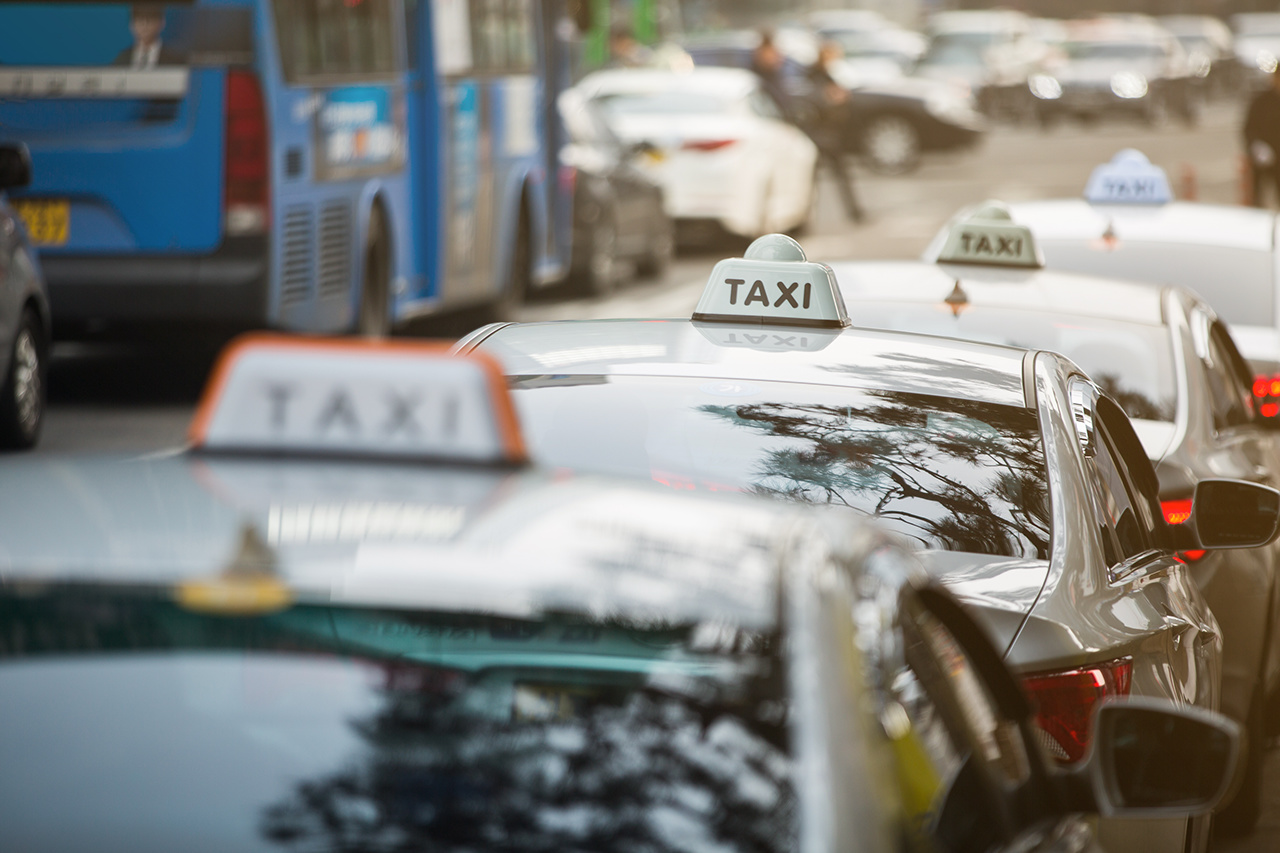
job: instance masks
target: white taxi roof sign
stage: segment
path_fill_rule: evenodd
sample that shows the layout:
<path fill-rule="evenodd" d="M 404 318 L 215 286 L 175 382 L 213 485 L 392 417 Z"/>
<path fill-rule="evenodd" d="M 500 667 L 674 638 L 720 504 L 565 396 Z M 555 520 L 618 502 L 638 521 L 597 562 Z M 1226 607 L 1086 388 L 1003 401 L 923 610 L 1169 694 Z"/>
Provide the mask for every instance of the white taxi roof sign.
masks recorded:
<path fill-rule="evenodd" d="M 808 261 L 802 247 L 793 239 L 781 234 L 769 234 L 755 240 L 741 258 L 724 259 L 715 266 L 692 316 L 693 321 L 759 325 L 774 325 L 840 329 L 851 325 L 833 272 L 827 265 Z"/>
<path fill-rule="evenodd" d="M 962 211 L 953 218 L 940 235 L 941 245 L 934 259 L 937 263 L 966 264 L 972 265 L 1037 269 L 1045 267 L 1043 257 L 1029 228 L 1015 222 L 1007 205 L 997 201 L 988 201 Z M 934 252 L 938 240 L 925 256 Z"/>
<path fill-rule="evenodd" d="M 420 342 L 379 342 L 350 339 L 297 338 L 275 335 L 250 335 L 233 342 L 222 354 L 192 422 L 189 435 L 193 447 L 203 450 L 282 455 L 337 455 L 355 458 L 432 459 L 473 463 L 518 464 L 528 461 L 513 405 L 499 366 L 483 354 L 452 355 L 447 344 Z"/>
<path fill-rule="evenodd" d="M 1084 197 L 1091 204 L 1166 204 L 1174 198 L 1166 171 L 1152 164 L 1143 153 L 1134 149 L 1124 149 L 1117 153 L 1110 162 L 1095 167 L 1086 186 Z"/>

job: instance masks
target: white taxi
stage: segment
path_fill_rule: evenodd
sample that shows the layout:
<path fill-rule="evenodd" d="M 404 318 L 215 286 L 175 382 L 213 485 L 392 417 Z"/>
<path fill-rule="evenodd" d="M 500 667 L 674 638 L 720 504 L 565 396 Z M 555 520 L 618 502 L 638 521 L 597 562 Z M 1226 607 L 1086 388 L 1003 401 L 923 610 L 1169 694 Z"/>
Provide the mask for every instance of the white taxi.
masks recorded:
<path fill-rule="evenodd" d="M 690 320 L 614 320 L 490 325 L 459 343 L 460 352 L 486 351 L 504 366 L 533 454 L 545 463 L 657 481 L 679 492 L 746 492 L 803 504 L 840 507 L 874 517 L 921 548 L 926 567 L 981 619 L 1037 704 L 1042 742 L 1063 764 L 1074 765 L 1088 752 L 1092 706 L 1112 695 L 1166 697 L 1188 706 L 1218 707 L 1221 633 L 1178 550 L 1272 542 L 1280 508 L 1280 492 L 1237 480 L 1203 480 L 1196 487 L 1190 525 L 1169 526 L 1160 509 L 1157 478 L 1122 408 L 1070 361 L 1056 353 L 854 328 L 831 268 L 807 261 L 799 244 L 781 234 L 753 242 L 745 257 L 717 263 Z M 1207 844 L 1207 824 L 1197 820 L 1103 820 L 1103 843 L 1113 849 L 1182 850 L 1189 836 L 1195 851 Z M 993 244 L 1026 255 L 1010 232 Z"/>
<path fill-rule="evenodd" d="M 1228 477 L 1280 487 L 1280 458 L 1268 424 L 1253 404 L 1250 373 L 1226 326 L 1203 300 L 1185 288 L 1099 278 L 1044 269 L 1037 234 L 1012 218 L 1007 206 L 990 201 L 958 214 L 938 235 L 920 262 L 835 264 L 843 295 L 860 326 L 1054 350 L 1071 359 L 1126 410 L 1158 475 L 1160 504 L 1169 523 L 1180 522 L 1190 515 L 1195 484 L 1205 478 Z M 1218 816 L 1220 829 L 1247 831 L 1258 820 L 1267 736 L 1267 710 L 1280 692 L 1280 637 L 1267 627 L 1280 621 L 1280 547 L 1182 554 L 1218 621 L 1224 636 L 1222 710 L 1250 729 L 1250 749 L 1244 783 L 1226 811 Z"/>
<path fill-rule="evenodd" d="M 1254 367 L 1260 408 L 1268 418 L 1280 419 L 1280 257 L 1276 249 L 1278 235 L 1276 214 L 1263 209 L 1175 201 L 1167 174 L 1138 151 L 1124 150 L 1092 172 L 1082 198 L 1017 203 L 1009 206 L 1015 219 L 1034 231 L 1048 268 L 1190 288 L 1204 298 L 1230 327 L 1241 351 Z"/>
<path fill-rule="evenodd" d="M 483 357 L 456 358 L 424 345 L 274 339 L 248 339 L 229 350 L 200 407 L 188 452 L 150 460 L 34 458 L 7 464 L 0 482 L 0 816 L 5 848 L 40 853 L 68 851 L 522 850 L 819 851 L 901 853 L 906 838 L 929 848 L 1055 851 L 1058 838 L 1080 838 L 1075 811 L 1175 816 L 1203 812 L 1222 796 L 1236 763 L 1238 732 L 1228 720 L 1159 703 L 1112 702 L 1097 711 L 1095 749 L 1083 767 L 1064 774 L 1045 765 L 1032 736 L 1029 706 L 982 633 L 945 591 L 919 576 L 908 553 L 869 524 L 843 524 L 760 500 L 675 494 L 660 487 L 530 469 L 503 377 Z M 1194 784 L 1167 786 L 1163 780 L 1184 761 L 1203 767 Z"/>

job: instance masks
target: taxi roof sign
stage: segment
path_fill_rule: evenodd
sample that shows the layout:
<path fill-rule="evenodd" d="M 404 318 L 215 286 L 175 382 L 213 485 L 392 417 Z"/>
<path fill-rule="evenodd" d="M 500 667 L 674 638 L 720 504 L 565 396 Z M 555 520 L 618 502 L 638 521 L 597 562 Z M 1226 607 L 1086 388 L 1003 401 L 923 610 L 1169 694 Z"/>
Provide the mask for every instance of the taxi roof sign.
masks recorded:
<path fill-rule="evenodd" d="M 721 260 L 713 270 L 692 317 L 693 321 L 764 325 L 776 325 L 839 329 L 851 325 L 833 272 L 827 265 L 808 261 L 803 249 L 794 239 L 781 234 L 769 234 L 755 240 L 741 258 Z"/>
<path fill-rule="evenodd" d="M 500 368 L 483 354 L 452 355 L 443 343 L 381 342 L 257 335 L 234 341 L 221 356 L 189 429 L 192 446 L 201 450 L 288 455 L 339 455 L 348 457 L 430 459 L 476 463 L 522 464 L 527 458 L 514 409 Z"/>
<path fill-rule="evenodd" d="M 1015 222 L 1007 205 L 997 201 L 988 201 L 962 211 L 953 218 L 926 253 L 926 257 L 936 252 L 936 263 L 962 264 L 1037 269 L 1045 267 L 1043 257 L 1029 228 Z"/>
<path fill-rule="evenodd" d="M 1091 204 L 1166 204 L 1174 198 L 1166 171 L 1152 164 L 1144 154 L 1134 149 L 1124 149 L 1117 153 L 1110 162 L 1095 167 L 1086 186 L 1084 197 Z"/>

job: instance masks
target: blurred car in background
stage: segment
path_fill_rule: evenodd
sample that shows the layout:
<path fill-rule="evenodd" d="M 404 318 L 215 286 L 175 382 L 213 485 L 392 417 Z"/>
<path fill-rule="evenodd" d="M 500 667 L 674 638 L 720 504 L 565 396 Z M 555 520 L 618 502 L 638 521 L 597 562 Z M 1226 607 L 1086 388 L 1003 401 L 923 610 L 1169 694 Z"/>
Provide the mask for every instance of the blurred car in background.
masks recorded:
<path fill-rule="evenodd" d="M 31 161 L 24 145 L 0 144 L 0 449 L 25 449 L 34 446 L 39 438 L 46 405 L 48 364 L 51 335 L 51 319 L 48 295 L 37 257 L 21 219 L 8 203 L 6 191 L 30 184 Z"/>
<path fill-rule="evenodd" d="M 624 143 L 600 115 L 599 107 L 583 99 L 577 90 L 568 90 L 560 98 L 560 109 L 570 141 L 561 153 L 561 161 L 575 170 L 574 218 L 571 283 L 592 296 L 611 293 L 631 264 L 639 275 L 649 277 L 664 274 L 673 256 L 675 239 L 673 223 L 666 212 L 662 187 L 637 161 L 660 156 L 647 143 Z"/>
<path fill-rule="evenodd" d="M 786 119 L 776 103 L 764 92 L 757 77 L 748 71 L 726 68 L 697 68 L 685 71 L 650 69 L 622 69 L 597 72 L 586 77 L 574 88 L 575 96 L 597 111 L 626 145 L 648 144 L 653 155 L 638 163 L 662 188 L 667 215 L 681 223 L 713 223 L 733 234 L 753 237 L 771 230 L 791 230 L 803 227 L 810 218 L 816 191 L 817 148 L 807 135 Z M 682 241 L 697 235 L 682 225 L 676 236 Z"/>
<path fill-rule="evenodd" d="M 860 17 L 847 18 L 837 13 L 814 13 L 809 19 L 815 35 L 822 41 L 832 41 L 840 46 L 844 54 L 843 65 L 849 74 L 855 74 L 865 82 L 876 82 L 909 74 L 926 48 L 927 41 L 922 34 L 899 26 L 884 19 L 875 13 L 867 13 L 880 20 L 877 26 L 867 26 Z"/>
<path fill-rule="evenodd" d="M 985 136 L 985 122 L 966 93 L 946 84 L 909 77 L 868 82 L 853 68 L 837 62 L 831 74 L 849 93 L 848 152 L 860 155 L 868 167 L 881 174 L 905 174 L 917 168 L 924 153 L 966 149 L 975 145 Z M 794 103 L 790 107 L 801 125 L 813 120 L 816 113 L 813 88 L 806 73 L 816 57 L 818 41 L 811 33 L 797 30 L 779 30 L 776 43 L 783 54 L 783 82 Z M 697 65 L 749 68 L 760 35 L 752 31 L 735 31 L 686 39 L 684 47 Z"/>
<path fill-rule="evenodd" d="M 975 11 L 939 12 L 930 17 L 926 31 L 930 43 L 913 71 L 917 76 L 950 84 L 972 95 L 980 109 L 989 116 L 1021 120 L 1031 118 L 1033 102 L 1026 88 L 1028 77 L 1040 70 L 1048 52 L 1048 46 L 1036 39 L 1032 19 L 1023 13 L 1009 10 Z"/>
<path fill-rule="evenodd" d="M 1262 89 L 1269 85 L 1268 79 L 1277 67 L 1277 59 L 1280 55 L 1280 13 L 1272 12 L 1234 14 L 1229 20 L 1234 36 L 1234 52 L 1245 89 Z"/>
<path fill-rule="evenodd" d="M 1032 708 L 981 629 L 898 542 L 870 523 L 742 496 L 678 494 L 661 486 L 530 468 L 502 376 L 489 364 L 425 345 L 269 338 L 244 341 L 227 353 L 193 424 L 191 449 L 161 458 L 30 458 L 8 468 L 0 487 L 0 538 L 7 550 L 0 592 L 0 808 L 6 844 L 29 853 L 68 851 L 498 849 L 682 852 L 703 838 L 727 853 L 890 853 L 904 848 L 1055 853 L 1063 836 L 1088 843 L 1080 812 L 1181 816 L 1210 810 L 1230 781 L 1240 737 L 1230 721 L 1156 702 L 1104 702 L 1094 717 L 1094 746 L 1084 766 L 1067 772 L 1048 766 L 1031 723 Z M 451 400 L 451 416 L 415 407 L 422 398 Z M 1200 771 L 1186 781 L 1165 778 L 1172 767 Z M 351 424 L 387 423 L 394 429 L 351 430 Z M 321 427 L 336 399 L 345 413 Z"/>
<path fill-rule="evenodd" d="M 1046 63 L 1042 70 L 1028 79 L 1028 88 L 1035 99 L 1038 118 L 1047 125 L 1067 116 L 1085 120 L 1114 116 L 1136 118 L 1152 126 L 1160 126 L 1174 113 L 1191 125 L 1199 120 L 1205 95 L 1203 78 L 1194 73 L 1187 55 L 1176 38 L 1150 20 L 1111 18 L 1070 23 L 1062 54 Z"/>
<path fill-rule="evenodd" d="M 1236 62 L 1232 31 L 1221 19 L 1205 15 L 1168 15 L 1157 17 L 1159 24 L 1174 35 L 1187 53 L 1193 74 L 1206 80 L 1207 93 L 1214 97 L 1233 96 L 1240 79 L 1239 68 Z"/>
<path fill-rule="evenodd" d="M 999 223 L 1002 234 L 1025 224 L 1013 220 L 1006 205 L 988 202 L 961 213 L 939 232 L 921 262 L 856 262 L 832 264 L 848 307 L 859 326 L 1053 350 L 1069 358 L 1125 409 L 1157 473 L 1160 503 L 1169 524 L 1181 523 L 1193 510 L 1192 497 L 1197 482 L 1222 476 L 1280 487 L 1280 457 L 1268 423 L 1258 412 L 1251 394 L 1253 379 L 1226 326 L 1200 297 L 1184 288 L 1091 277 L 1045 269 L 1011 253 L 993 255 L 983 264 L 938 263 L 936 257 L 954 233 L 986 222 Z M 1247 550 L 1188 551 L 1181 554 L 1222 628 L 1223 674 L 1221 709 L 1249 733 L 1244 781 L 1227 807 L 1215 816 L 1217 828 L 1238 833 L 1251 830 L 1260 815 L 1263 764 L 1268 752 L 1267 710 L 1280 695 L 1280 636 L 1268 627 L 1280 623 L 1280 547 Z M 1036 235 L 1024 230 L 1023 241 L 1035 241 Z"/>

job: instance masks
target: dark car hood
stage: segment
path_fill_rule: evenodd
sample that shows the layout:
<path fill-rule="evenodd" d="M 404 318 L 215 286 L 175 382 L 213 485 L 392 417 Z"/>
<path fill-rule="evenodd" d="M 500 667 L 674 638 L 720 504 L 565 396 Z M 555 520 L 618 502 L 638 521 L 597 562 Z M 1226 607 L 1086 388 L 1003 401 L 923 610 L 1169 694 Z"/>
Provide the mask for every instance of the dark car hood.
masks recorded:
<path fill-rule="evenodd" d="M 918 101 L 922 103 L 931 95 L 940 92 L 951 96 L 955 90 L 954 84 L 920 77 L 901 77 L 899 78 L 878 80 L 858 86 L 854 91 L 861 94 L 884 96 Z"/>
<path fill-rule="evenodd" d="M 950 589 L 984 625 L 1002 654 L 1006 654 L 1041 593 L 1049 573 L 1050 564 L 1047 560 L 1021 559 L 962 552 L 930 550 L 919 554 L 927 572 Z"/>
<path fill-rule="evenodd" d="M 1158 61 L 1106 60 L 1088 60 L 1069 63 L 1054 70 L 1053 76 L 1062 83 L 1108 83 L 1118 73 L 1125 72 L 1138 73 L 1149 79 L 1164 75 L 1164 70 Z"/>

